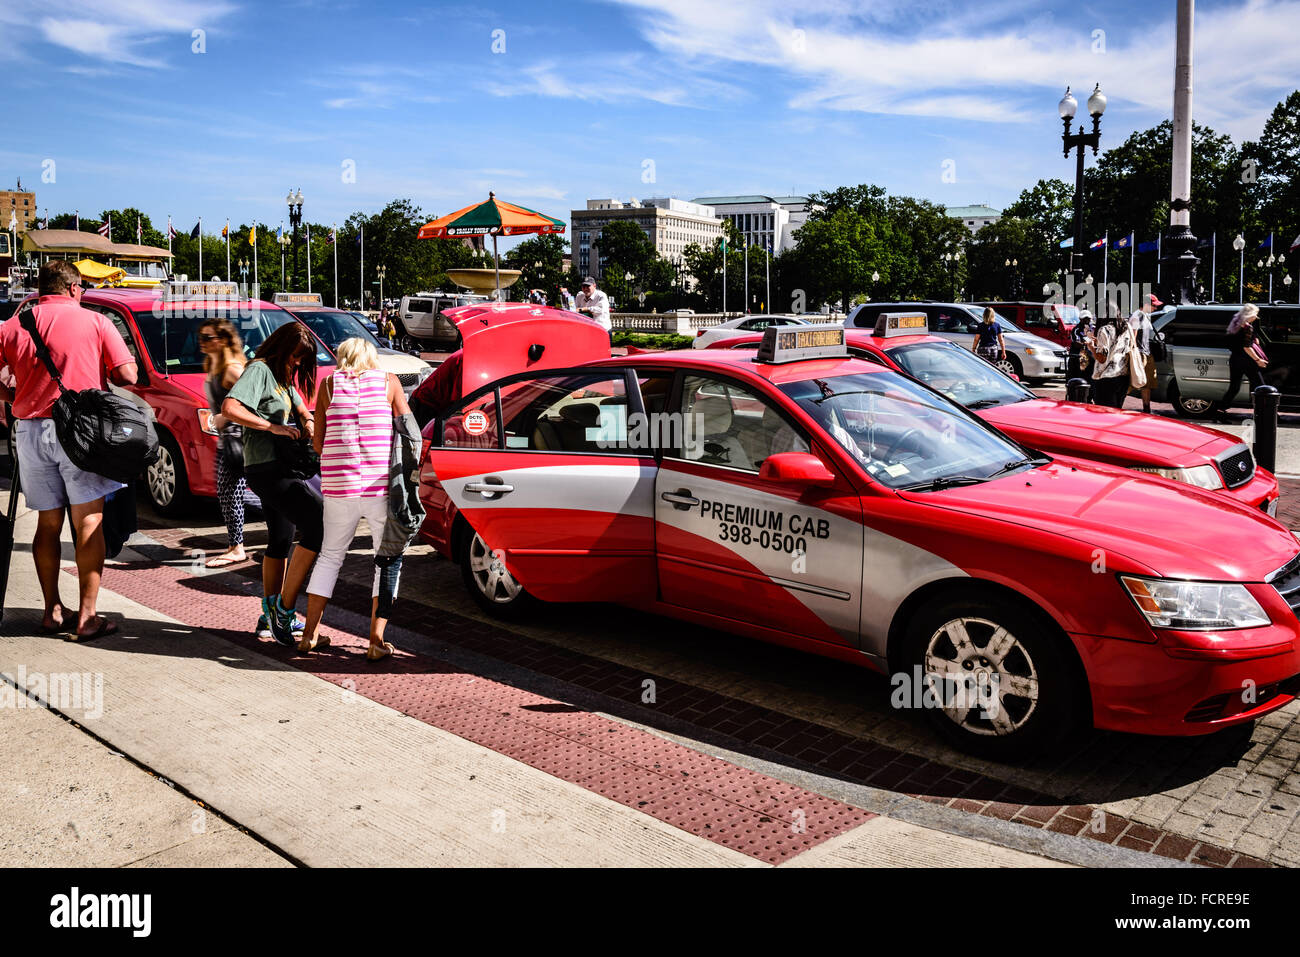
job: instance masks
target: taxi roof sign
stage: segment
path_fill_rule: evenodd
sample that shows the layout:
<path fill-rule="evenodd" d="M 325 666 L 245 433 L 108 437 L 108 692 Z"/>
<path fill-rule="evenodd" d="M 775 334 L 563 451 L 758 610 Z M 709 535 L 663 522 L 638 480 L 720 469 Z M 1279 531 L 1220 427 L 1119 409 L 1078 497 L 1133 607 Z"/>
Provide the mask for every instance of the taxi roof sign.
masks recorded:
<path fill-rule="evenodd" d="M 848 355 L 843 325 L 835 323 L 825 323 L 800 326 L 770 326 L 765 330 L 754 361 L 765 364 L 776 364 L 821 357 L 843 357 Z"/>
<path fill-rule="evenodd" d="M 883 313 L 878 317 L 874 331 L 875 336 L 884 337 L 925 334 L 929 332 L 927 316 L 923 313 Z"/>
<path fill-rule="evenodd" d="M 238 283 L 219 281 L 171 281 L 159 283 L 162 301 L 172 301 L 202 299 L 215 300 L 241 300 Z"/>
<path fill-rule="evenodd" d="M 280 306 L 297 305 L 323 306 L 323 297 L 321 293 L 283 292 L 276 292 L 273 298 L 273 303 Z"/>

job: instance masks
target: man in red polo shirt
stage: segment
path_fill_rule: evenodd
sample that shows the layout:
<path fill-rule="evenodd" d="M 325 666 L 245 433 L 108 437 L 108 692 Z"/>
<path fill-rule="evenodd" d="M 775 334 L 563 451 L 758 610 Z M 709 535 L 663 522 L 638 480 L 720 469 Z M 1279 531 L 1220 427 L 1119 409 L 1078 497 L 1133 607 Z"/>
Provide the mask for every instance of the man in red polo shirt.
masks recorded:
<path fill-rule="evenodd" d="M 66 632 L 71 640 L 87 640 L 115 632 L 116 626 L 95 612 L 105 555 L 102 521 L 104 496 L 123 487 L 120 483 L 76 468 L 56 438 L 51 409 L 61 392 L 36 354 L 34 342 L 15 315 L 0 325 L 0 366 L 9 366 L 16 382 L 12 388 L 0 385 L 0 401 L 12 402 L 14 438 L 23 491 L 29 507 L 39 512 L 32 551 L 45 603 L 42 629 L 51 633 Z M 106 316 L 79 306 L 83 278 L 73 264 L 56 259 L 41 268 L 38 281 L 39 301 L 30 311 L 67 390 L 104 389 L 109 381 L 122 386 L 136 383 L 138 369 L 120 334 Z M 59 599 L 61 536 L 65 508 L 70 509 L 80 587 L 80 603 L 74 629 L 71 613 Z"/>

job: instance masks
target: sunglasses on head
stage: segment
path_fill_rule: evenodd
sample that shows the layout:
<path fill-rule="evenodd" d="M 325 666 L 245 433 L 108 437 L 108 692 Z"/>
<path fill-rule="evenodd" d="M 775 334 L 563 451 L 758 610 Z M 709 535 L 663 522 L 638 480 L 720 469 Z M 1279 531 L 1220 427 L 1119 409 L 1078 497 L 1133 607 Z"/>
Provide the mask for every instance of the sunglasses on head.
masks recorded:
<path fill-rule="evenodd" d="M 199 335 L 200 341 L 205 342 L 217 340 L 222 338 L 219 334 L 201 333 Z"/>

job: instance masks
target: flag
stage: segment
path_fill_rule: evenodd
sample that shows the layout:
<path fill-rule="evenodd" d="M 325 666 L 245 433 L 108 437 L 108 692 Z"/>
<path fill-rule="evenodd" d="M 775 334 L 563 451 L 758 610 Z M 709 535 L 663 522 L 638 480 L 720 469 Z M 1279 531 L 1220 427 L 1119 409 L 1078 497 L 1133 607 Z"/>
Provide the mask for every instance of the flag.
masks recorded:
<path fill-rule="evenodd" d="M 1158 251 L 1159 240 L 1141 243 L 1137 246 L 1137 252 L 1145 253 Z"/>
<path fill-rule="evenodd" d="M 11 210 L 11 214 L 9 222 L 9 227 L 10 231 L 15 231 L 17 226 L 17 222 L 16 211 Z"/>
<path fill-rule="evenodd" d="M 1290 247 L 1289 251 L 1294 252 L 1298 248 L 1300 248 L 1300 235 L 1297 235 L 1296 239 L 1293 242 Z"/>
<path fill-rule="evenodd" d="M 80 231 L 79 216 L 79 211 L 74 211 L 74 227 L 75 231 Z"/>
<path fill-rule="evenodd" d="M 41 226 L 41 230 L 45 230 L 49 228 L 49 223 L 48 210 L 47 208 L 45 217 L 42 221 Z M 1300 239 L 1297 240 L 1300 242 Z"/>
<path fill-rule="evenodd" d="M 363 241 L 363 231 L 359 230 L 358 234 L 357 241 L 358 246 L 361 246 Z"/>
<path fill-rule="evenodd" d="M 1206 248 L 1216 246 L 1216 240 L 1215 238 L 1216 234 L 1214 234 L 1208 239 L 1202 239 L 1198 241 L 1197 246 L 1199 248 Z"/>
<path fill-rule="evenodd" d="M 1074 241 L 1072 237 L 1067 239 L 1060 241 L 1059 248 L 1064 249 L 1068 249 L 1073 247 Z"/>
<path fill-rule="evenodd" d="M 327 243 L 333 245 L 336 241 L 336 228 L 332 227 L 328 234 L 327 239 Z M 1300 239 L 1297 240 L 1300 242 Z"/>
<path fill-rule="evenodd" d="M 229 220 L 227 219 L 226 223 L 223 227 L 221 231 L 221 237 L 229 239 Z"/>
<path fill-rule="evenodd" d="M 278 243 L 283 237 L 283 225 L 282 224 L 277 228 L 276 235 L 276 239 Z"/>
<path fill-rule="evenodd" d="M 100 235 L 106 238 L 110 237 L 111 229 L 111 215 L 97 230 Z"/>
<path fill-rule="evenodd" d="M 1104 237 L 1093 242 L 1089 245 L 1089 249 L 1101 249 L 1106 245 L 1106 241 Z"/>
<path fill-rule="evenodd" d="M 1268 238 L 1263 242 L 1256 248 L 1263 249 L 1272 248 L 1273 238 L 1273 234 L 1270 234 Z"/>
<path fill-rule="evenodd" d="M 168 220 L 167 234 L 169 242 L 177 237 L 177 233 L 173 226 L 169 215 Z"/>
<path fill-rule="evenodd" d="M 251 246 L 256 246 L 256 229 L 255 225 L 250 228 L 248 236 L 248 241 Z"/>
<path fill-rule="evenodd" d="M 1134 241 L 1134 234 L 1132 233 L 1117 240 L 1112 244 L 1114 249 L 1124 249 L 1130 247 Z"/>
<path fill-rule="evenodd" d="M 142 219 L 139 215 L 137 218 L 137 234 L 136 232 L 137 243 L 142 243 Z"/>
<path fill-rule="evenodd" d="M 201 217 L 191 232 L 190 237 L 195 239 L 199 239 L 201 234 Z"/>

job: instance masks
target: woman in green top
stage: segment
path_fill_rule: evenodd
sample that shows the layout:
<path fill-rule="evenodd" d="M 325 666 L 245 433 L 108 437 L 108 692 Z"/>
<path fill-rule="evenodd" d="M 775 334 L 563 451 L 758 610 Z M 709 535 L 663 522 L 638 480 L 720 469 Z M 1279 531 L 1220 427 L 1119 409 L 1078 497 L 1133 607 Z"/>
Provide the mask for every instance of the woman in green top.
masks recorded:
<path fill-rule="evenodd" d="M 316 343 L 310 331 L 300 322 L 290 322 L 273 332 L 261 346 L 222 404 L 221 414 L 243 427 L 245 472 L 248 485 L 260 497 L 268 531 L 268 544 L 262 564 L 263 610 L 276 640 L 285 645 L 296 644 L 295 628 L 302 629 L 293 610 L 298 596 L 321 547 L 323 534 L 323 500 L 320 492 L 305 480 L 289 475 L 276 450 L 277 437 L 297 440 L 304 428 L 310 437 L 313 425 L 301 394 L 314 394 L 316 379 Z M 299 545 L 288 560 L 296 530 Z"/>

